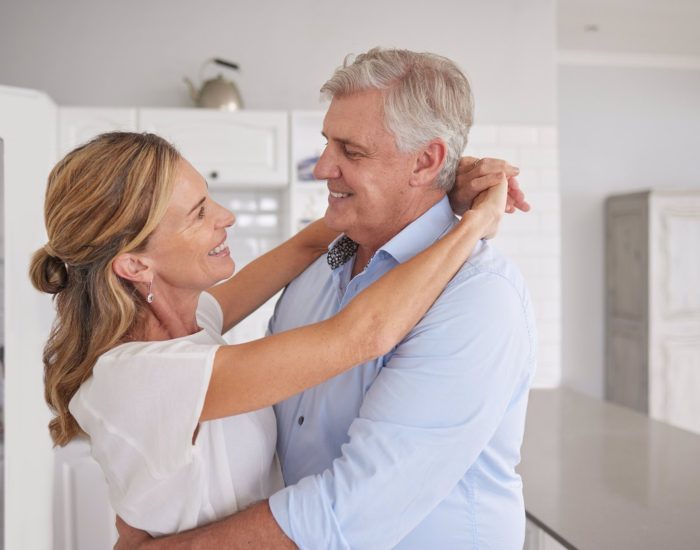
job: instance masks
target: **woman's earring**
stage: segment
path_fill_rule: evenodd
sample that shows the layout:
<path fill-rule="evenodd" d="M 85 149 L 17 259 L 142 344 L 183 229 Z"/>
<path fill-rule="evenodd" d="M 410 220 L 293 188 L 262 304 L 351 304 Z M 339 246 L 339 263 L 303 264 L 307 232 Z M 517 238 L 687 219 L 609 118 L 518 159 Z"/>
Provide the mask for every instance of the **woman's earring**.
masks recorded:
<path fill-rule="evenodd" d="M 153 302 L 154 300 L 154 295 L 151 290 L 153 281 L 150 281 L 148 287 L 148 291 L 146 299 L 149 304 Z"/>

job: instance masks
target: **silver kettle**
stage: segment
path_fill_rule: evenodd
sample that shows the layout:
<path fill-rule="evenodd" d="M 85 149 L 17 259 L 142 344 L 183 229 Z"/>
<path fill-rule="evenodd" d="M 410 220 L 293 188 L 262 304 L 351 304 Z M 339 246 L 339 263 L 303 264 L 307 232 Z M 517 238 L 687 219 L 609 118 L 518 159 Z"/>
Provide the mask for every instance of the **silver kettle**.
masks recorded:
<path fill-rule="evenodd" d="M 243 108 L 243 102 L 239 91 L 234 82 L 226 79 L 220 74 L 215 78 L 206 80 L 199 89 L 186 77 L 183 79 L 188 86 L 191 97 L 199 107 L 233 111 L 238 110 Z M 201 75 L 203 69 L 211 62 L 230 69 L 239 70 L 238 65 L 218 58 L 213 58 L 206 61 L 200 69 L 200 82 L 202 79 Z"/>

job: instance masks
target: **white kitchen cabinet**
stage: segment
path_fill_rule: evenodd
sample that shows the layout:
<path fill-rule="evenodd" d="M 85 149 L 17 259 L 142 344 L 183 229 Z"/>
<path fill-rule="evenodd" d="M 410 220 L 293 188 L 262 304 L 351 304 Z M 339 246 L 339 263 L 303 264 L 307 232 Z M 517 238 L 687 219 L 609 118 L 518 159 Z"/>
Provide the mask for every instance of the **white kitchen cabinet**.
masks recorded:
<path fill-rule="evenodd" d="M 288 182 L 288 114 L 282 111 L 249 111 L 229 112 L 201 109 L 140 109 L 138 113 L 138 126 L 140 130 L 156 133 L 173 142 L 183 155 L 208 181 L 211 187 L 234 184 L 241 186 L 286 186 Z"/>
<path fill-rule="evenodd" d="M 50 297 L 34 290 L 27 275 L 31 254 L 46 242 L 43 220 L 43 204 L 47 175 L 56 157 L 56 106 L 48 96 L 38 91 L 0 86 L 0 145 L 3 149 L 0 178 L 3 193 L 4 249 L 4 301 L 6 322 L 4 328 L 4 390 L 4 547 L 13 550 L 47 550 L 52 548 L 51 485 L 54 455 L 47 427 L 50 415 L 44 400 L 42 350 L 49 332 L 53 312 Z"/>
<path fill-rule="evenodd" d="M 291 115 L 290 204 L 289 220 L 290 224 L 289 230 L 292 235 L 313 221 L 324 216 L 328 203 L 328 194 L 326 181 L 320 181 L 313 179 L 312 170 L 325 147 L 325 139 L 321 134 L 325 111 L 293 111 Z"/>
<path fill-rule="evenodd" d="M 83 437 L 79 437 L 63 448 L 57 448 L 54 470 L 54 487 L 53 550 L 106 550 L 113 547 L 118 538 L 115 523 L 115 514 L 110 505 L 107 485 L 101 468 L 91 455 L 89 441 Z"/>
<path fill-rule="evenodd" d="M 60 158 L 79 145 L 84 143 L 99 134 L 112 131 L 137 131 L 137 110 L 132 108 L 111 108 L 59 107 L 58 112 L 58 154 Z"/>
<path fill-rule="evenodd" d="M 606 398 L 648 414 L 653 418 L 700 433 L 700 270 L 700 191 L 650 191 L 608 198 L 606 209 Z"/>

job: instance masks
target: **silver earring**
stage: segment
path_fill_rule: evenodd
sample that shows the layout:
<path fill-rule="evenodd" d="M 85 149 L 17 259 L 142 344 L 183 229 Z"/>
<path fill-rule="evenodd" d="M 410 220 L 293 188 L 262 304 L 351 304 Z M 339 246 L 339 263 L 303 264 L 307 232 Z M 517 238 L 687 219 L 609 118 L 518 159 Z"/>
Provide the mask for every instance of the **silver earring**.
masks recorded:
<path fill-rule="evenodd" d="M 149 304 L 153 302 L 154 300 L 154 295 L 151 290 L 153 281 L 150 281 L 148 287 L 148 291 L 146 299 Z"/>

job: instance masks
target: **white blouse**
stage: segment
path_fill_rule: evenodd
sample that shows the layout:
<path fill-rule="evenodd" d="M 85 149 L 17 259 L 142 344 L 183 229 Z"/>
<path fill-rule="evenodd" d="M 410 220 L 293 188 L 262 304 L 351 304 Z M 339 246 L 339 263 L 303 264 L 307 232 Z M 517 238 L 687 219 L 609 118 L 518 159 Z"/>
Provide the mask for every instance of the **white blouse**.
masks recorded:
<path fill-rule="evenodd" d="M 271 407 L 248 413 L 201 423 L 196 441 L 191 442 L 199 420 L 210 378 L 216 349 L 227 342 L 221 336 L 224 315 L 214 296 L 203 293 L 198 306 L 197 318 L 201 331 L 192 335 L 167 341 L 126 343 L 107 352 L 99 358 L 89 379 L 83 383 L 69 404 L 70 411 L 90 438 L 92 455 L 100 465 L 108 483 L 111 502 L 114 509 L 128 524 L 147 531 L 154 536 L 174 533 L 212 522 L 269 496 L 284 485 L 275 451 L 277 425 Z"/>

